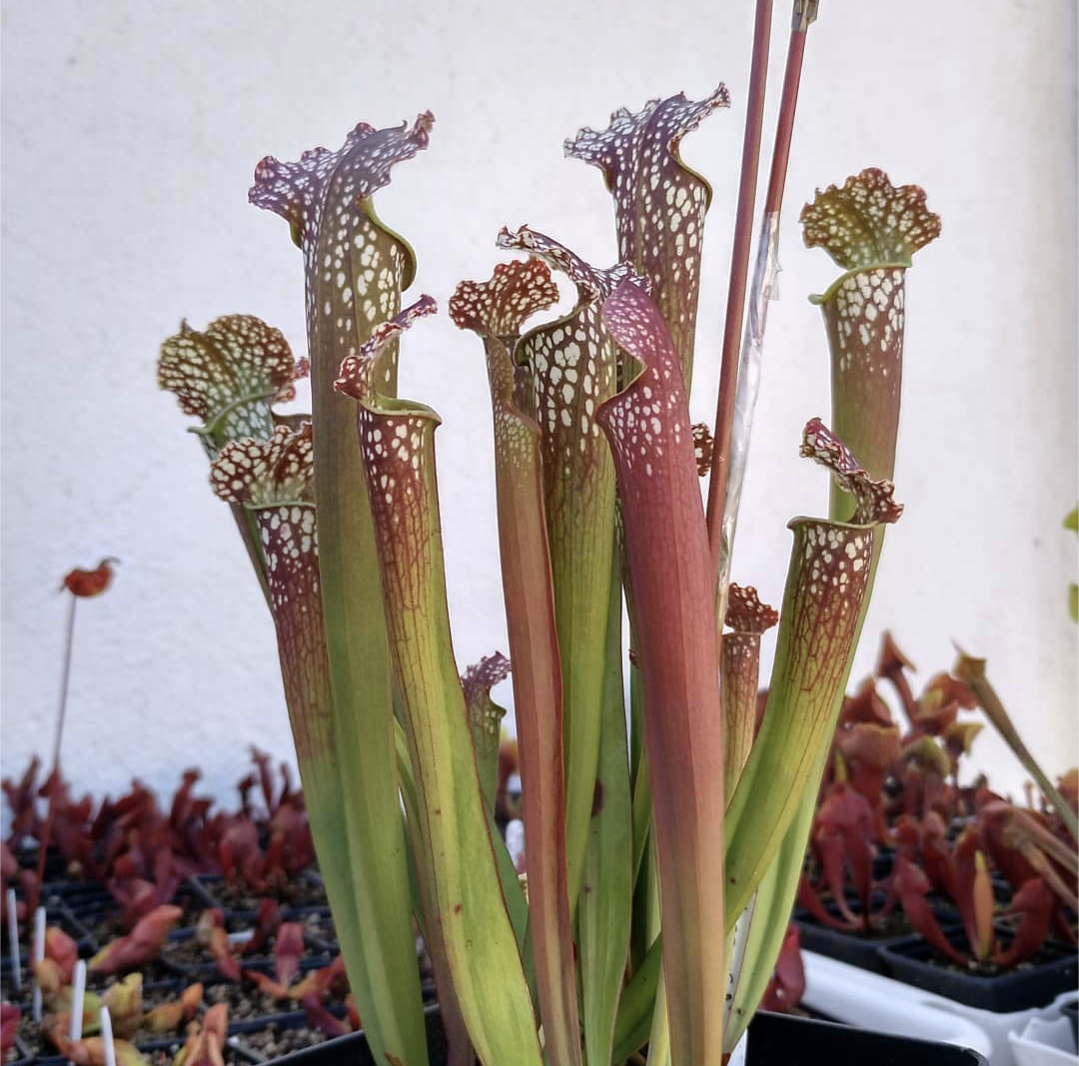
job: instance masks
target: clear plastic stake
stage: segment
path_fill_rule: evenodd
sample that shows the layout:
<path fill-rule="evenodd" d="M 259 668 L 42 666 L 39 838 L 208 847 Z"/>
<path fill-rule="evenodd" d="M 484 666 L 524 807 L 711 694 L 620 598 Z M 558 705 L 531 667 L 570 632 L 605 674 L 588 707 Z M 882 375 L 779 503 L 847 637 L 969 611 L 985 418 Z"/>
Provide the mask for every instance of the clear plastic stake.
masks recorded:
<path fill-rule="evenodd" d="M 13 988 L 16 993 L 22 992 L 22 980 L 20 956 L 18 924 L 16 909 L 17 905 L 15 888 L 7 888 L 6 893 L 7 927 L 7 933 Z"/>
<path fill-rule="evenodd" d="M 46 911 L 44 907 L 38 907 L 35 913 L 32 951 L 30 957 L 31 971 L 36 964 L 44 959 L 45 951 Z M 32 1003 L 32 1018 L 35 1023 L 40 1023 L 42 1016 L 42 995 L 40 987 L 35 977 L 33 984 Z"/>
<path fill-rule="evenodd" d="M 108 1006 L 102 1006 L 100 1010 L 100 1029 L 103 1042 L 105 1066 L 116 1066 L 115 1046 L 112 1029 L 110 1012 Z"/>
<path fill-rule="evenodd" d="M 80 960 L 76 963 L 73 978 L 71 1010 L 69 1030 L 69 1036 L 72 1041 L 81 1040 L 82 1036 L 83 1015 L 84 1007 L 87 969 L 85 960 Z"/>

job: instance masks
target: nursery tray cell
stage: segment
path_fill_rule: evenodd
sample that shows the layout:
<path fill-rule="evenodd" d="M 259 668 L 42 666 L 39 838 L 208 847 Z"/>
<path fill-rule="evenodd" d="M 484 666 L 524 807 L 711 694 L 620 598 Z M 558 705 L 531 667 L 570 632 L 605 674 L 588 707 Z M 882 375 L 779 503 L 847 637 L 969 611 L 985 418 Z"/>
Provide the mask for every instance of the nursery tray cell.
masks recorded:
<path fill-rule="evenodd" d="M 1045 1006 L 1061 993 L 1075 988 L 1079 974 L 1079 957 L 1075 950 L 1062 951 L 1047 947 L 1037 955 L 1008 972 L 988 973 L 965 972 L 941 956 L 921 937 L 911 937 L 897 943 L 881 947 L 880 953 L 890 976 L 896 979 L 975 1008 L 1001 1013 Z M 959 947 L 966 937 L 962 928 L 944 932 Z"/>
<path fill-rule="evenodd" d="M 137 1045 L 138 1052 L 149 1066 L 172 1066 L 177 1053 L 183 1047 L 184 1039 L 171 1039 Z M 263 1058 L 247 1047 L 239 1037 L 229 1037 L 223 1049 L 223 1059 L 225 1066 L 250 1066 L 264 1062 Z"/>
<path fill-rule="evenodd" d="M 88 931 L 98 947 L 103 946 L 113 939 L 129 933 L 134 924 L 122 921 L 122 909 L 111 894 L 98 886 L 97 892 L 61 897 L 61 903 L 66 913 Z M 180 927 L 194 924 L 205 906 L 201 896 L 195 892 L 189 883 L 183 883 L 167 903 L 180 907 L 184 913 L 180 921 Z"/>
<path fill-rule="evenodd" d="M 252 1031 L 244 1035 L 244 1043 L 254 1052 L 267 1061 L 278 1059 L 293 1052 L 318 1045 L 329 1039 L 323 1032 L 307 1024 L 305 1015 L 299 1014 L 300 1021 L 294 1025 L 281 1025 L 273 1023 L 257 1031 Z"/>
<path fill-rule="evenodd" d="M 378 1066 L 368 1046 L 365 1035 L 361 1032 L 320 1042 L 269 1061 L 285 1066 Z M 428 1046 L 431 1065 L 444 1064 L 447 1060 L 448 1049 L 440 1015 L 436 1005 L 425 1009 L 425 1020 Z"/>
<path fill-rule="evenodd" d="M 163 964 L 175 974 L 181 974 L 190 979 L 223 979 L 216 963 L 207 949 L 197 941 L 195 928 L 180 929 L 170 935 L 162 949 L 160 958 Z M 333 961 L 324 943 L 304 933 L 304 952 L 300 959 L 300 972 L 329 965 Z M 253 970 L 269 974 L 274 971 L 273 944 L 272 939 L 259 954 L 248 956 L 236 956 L 241 970 Z"/>
<path fill-rule="evenodd" d="M 261 890 L 252 889 L 241 882 L 230 883 L 220 875 L 199 875 L 192 879 L 196 883 L 208 906 L 215 906 L 227 911 L 248 912 L 253 915 L 264 898 L 272 898 L 278 902 L 284 916 L 288 912 L 313 908 L 328 909 L 328 900 L 322 880 L 316 872 L 307 870 L 291 878 L 288 883 Z"/>
<path fill-rule="evenodd" d="M 836 930 L 820 924 L 804 909 L 795 910 L 794 921 L 798 929 L 802 949 L 824 955 L 877 974 L 888 975 L 886 964 L 880 953 L 880 947 L 901 942 L 912 935 L 913 930 L 900 909 L 896 906 L 883 921 L 881 925 L 865 932 Z M 945 931 L 958 925 L 958 916 L 947 915 L 942 912 L 937 915 Z M 874 895 L 872 902 L 873 911 L 879 910 L 884 905 L 884 896 Z M 851 897 L 848 902 L 855 914 L 859 913 L 861 903 Z M 828 903 L 827 908 L 831 916 L 840 917 L 835 903 Z"/>
<path fill-rule="evenodd" d="M 34 1054 L 30 1047 L 26 1045 L 19 1033 L 16 1033 L 13 1043 L 4 1060 L 4 1066 L 24 1066 L 34 1060 Z"/>
<path fill-rule="evenodd" d="M 208 1008 L 218 1003 L 225 1003 L 229 1010 L 229 1034 L 239 1034 L 252 1031 L 268 1024 L 296 1024 L 306 1020 L 306 1014 L 300 1005 L 290 1000 L 276 1000 L 259 990 L 253 982 L 246 979 L 241 982 L 217 981 L 204 985 L 204 1002 Z M 339 1005 L 343 1012 L 343 996 L 335 1002 L 332 998 L 326 1005 L 332 1010 Z"/>

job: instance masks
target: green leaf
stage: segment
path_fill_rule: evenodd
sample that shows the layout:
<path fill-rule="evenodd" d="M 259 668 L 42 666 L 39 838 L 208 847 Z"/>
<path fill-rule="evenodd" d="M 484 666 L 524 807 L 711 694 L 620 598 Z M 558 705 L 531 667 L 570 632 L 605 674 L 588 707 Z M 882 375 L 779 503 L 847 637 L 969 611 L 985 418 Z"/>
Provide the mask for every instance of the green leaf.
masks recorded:
<path fill-rule="evenodd" d="M 504 707 L 494 703 L 490 695 L 491 689 L 510 675 L 510 661 L 497 652 L 466 668 L 460 680 L 465 698 L 483 795 L 489 808 L 493 811 L 497 784 L 499 744 L 502 720 L 506 712 Z"/>
<path fill-rule="evenodd" d="M 511 1062 L 540 1065 L 540 1052 L 531 1002 L 516 941 L 504 903 L 475 759 L 464 696 L 453 656 L 448 614 L 433 442 L 438 416 L 427 406 L 381 394 L 391 342 L 418 317 L 435 312 L 434 301 L 426 296 L 391 320 L 378 326 L 357 354 L 344 359 L 336 388 L 359 402 L 359 434 L 376 543 L 389 644 L 419 799 L 420 824 L 433 903 L 439 919 L 435 933 L 443 942 L 457 1000 L 479 1059 L 487 1066 Z"/>
<path fill-rule="evenodd" d="M 257 166 L 250 201 L 287 219 L 294 242 L 302 248 L 305 269 L 308 341 L 311 364 L 317 506 L 320 538 L 320 578 L 337 741 L 348 769 L 340 782 L 367 951 L 348 960 L 349 975 L 377 1059 L 393 1053 L 408 1066 L 424 1061 L 420 996 L 414 956 L 407 869 L 394 760 L 392 677 L 370 505 L 357 442 L 355 406 L 332 389 L 342 360 L 369 337 L 375 324 L 394 314 L 415 270 L 410 246 L 379 222 L 371 202 L 373 193 L 388 183 L 393 165 L 425 149 L 433 117 L 425 112 L 412 125 L 379 130 L 361 122 L 335 152 L 319 147 L 291 163 L 268 157 Z M 393 392 L 397 382 L 392 354 L 384 364 L 383 392 Z"/>
<path fill-rule="evenodd" d="M 555 612 L 556 606 L 543 486 L 542 442 L 539 426 L 515 401 L 515 369 L 509 351 L 525 319 L 548 306 L 558 296 L 547 267 L 538 260 L 497 265 L 489 282 L 461 282 L 451 302 L 451 313 L 458 326 L 476 331 L 484 341 L 494 418 L 496 484 L 501 565 L 513 677 L 524 816 L 528 836 L 526 849 L 531 941 L 548 1061 L 570 1065 L 582 1061 L 568 881 L 563 746 L 563 674 Z"/>
<path fill-rule="evenodd" d="M 831 429 L 858 458 L 863 469 L 874 479 L 893 477 L 901 399 L 906 297 L 905 276 L 914 252 L 931 242 L 940 232 L 940 218 L 927 209 L 925 191 L 913 184 L 895 188 L 881 170 L 866 169 L 840 187 L 831 186 L 804 208 L 801 216 L 806 246 L 822 246 L 838 264 L 848 269 L 823 295 L 810 298 L 822 308 L 831 358 L 832 404 Z M 855 504 L 851 496 L 833 484 L 829 516 L 838 521 L 849 521 Z"/>
<path fill-rule="evenodd" d="M 805 858 L 808 839 L 816 809 L 814 792 L 810 802 L 802 804 L 791 823 L 750 905 L 737 922 L 748 924 L 746 929 L 736 929 L 736 934 L 746 937 L 741 953 L 742 965 L 735 970 L 732 958 L 732 984 L 726 1006 L 728 1018 L 724 1028 L 725 1049 L 732 1051 L 752 1019 L 764 996 L 787 931 Z M 810 780 L 822 777 L 824 760 L 829 752 L 824 749 L 821 766 L 810 774 Z"/>
<path fill-rule="evenodd" d="M 568 315 L 529 331 L 512 348 L 518 375 L 517 394 L 522 410 L 534 411 L 538 429 L 543 494 L 562 681 L 568 880 L 571 914 L 578 898 L 589 830 L 598 761 L 605 680 L 605 648 L 615 509 L 615 475 L 608 448 L 594 417 L 599 405 L 615 392 L 617 350 L 600 318 L 599 300 L 630 272 L 623 266 L 607 271 L 593 269 L 559 243 L 526 227 L 515 233 L 501 232 L 499 246 L 527 251 L 565 272 L 578 290 L 578 303 Z M 527 306 L 539 310 L 534 300 Z"/>
<path fill-rule="evenodd" d="M 1074 809 L 1050 780 L 1021 737 L 1003 702 L 988 678 L 986 670 L 986 660 L 969 655 L 957 647 L 958 657 L 952 672 L 954 676 L 968 685 L 986 716 L 1026 770 L 1031 774 L 1042 793 L 1055 809 L 1074 842 L 1079 839 L 1079 820 Z"/>
<path fill-rule="evenodd" d="M 616 1017 L 629 948 L 633 886 L 632 852 L 633 833 L 623 676 L 621 570 L 621 551 L 613 552 L 606 654 L 606 682 L 599 765 L 582 892 L 578 907 L 579 948 L 582 979 L 582 1012 L 587 1063 L 610 1063 Z"/>
<path fill-rule="evenodd" d="M 764 720 L 726 814 L 727 931 L 732 929 L 760 884 L 797 813 L 817 789 L 824 764 L 821 753 L 831 742 L 856 648 L 856 639 L 877 529 L 882 522 L 895 522 L 903 510 L 893 499 L 891 481 L 870 479 L 843 444 L 815 418 L 806 427 L 801 453 L 829 467 L 838 483 L 858 499 L 852 523 L 798 517 L 789 524 L 795 533 Z"/>
<path fill-rule="evenodd" d="M 663 962 L 673 1066 L 718 1066 L 722 1058 L 722 1004 L 725 985 L 723 937 L 716 935 L 724 922 L 722 822 L 722 726 L 717 667 L 718 655 L 714 617 L 715 584 L 697 472 L 693 433 L 678 355 L 658 308 L 636 284 L 625 280 L 603 304 L 604 321 L 616 340 L 644 369 L 623 391 L 600 408 L 599 421 L 610 441 L 623 511 L 627 555 L 635 599 L 640 643 L 636 650 L 645 686 L 646 742 L 652 778 L 653 830 L 658 864 L 663 931 Z"/>
<path fill-rule="evenodd" d="M 279 426 L 268 441 L 248 439 L 227 443 L 211 467 L 211 483 L 218 496 L 249 510 L 257 525 L 268 562 L 269 592 L 276 629 L 287 704 L 310 824 L 321 870 L 354 990 L 376 1001 L 383 993 L 384 983 L 364 990 L 363 975 L 378 967 L 379 929 L 365 926 L 360 913 L 346 810 L 342 802 L 340 781 L 346 772 L 334 725 L 332 696 L 322 615 L 318 563 L 319 542 L 313 495 L 313 443 L 310 423 L 297 432 Z M 387 1047 L 405 1049 L 423 1035 L 403 1019 L 398 1035 L 387 1025 Z M 409 947 L 412 972 L 416 971 L 414 946 Z M 395 826 L 400 833 L 400 820 L 395 811 Z"/>
<path fill-rule="evenodd" d="M 612 1062 L 622 1062 L 636 1051 L 646 1042 L 651 1026 L 654 1006 L 662 973 L 662 943 L 657 939 L 624 989 L 620 1002 L 616 1021 Z"/>

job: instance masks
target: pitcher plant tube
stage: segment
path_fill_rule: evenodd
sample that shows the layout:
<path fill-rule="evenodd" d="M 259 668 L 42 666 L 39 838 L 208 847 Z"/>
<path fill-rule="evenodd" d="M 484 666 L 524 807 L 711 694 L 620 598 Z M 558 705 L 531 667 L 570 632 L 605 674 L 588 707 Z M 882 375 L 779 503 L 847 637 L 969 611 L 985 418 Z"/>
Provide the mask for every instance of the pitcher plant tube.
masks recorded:
<path fill-rule="evenodd" d="M 615 201 L 617 262 L 597 269 L 554 238 L 526 226 L 501 230 L 496 246 L 519 257 L 495 265 L 488 281 L 461 281 L 448 304 L 453 324 L 478 335 L 490 385 L 498 530 L 509 656 L 494 655 L 459 677 L 446 593 L 435 440 L 440 417 L 424 403 L 397 397 L 398 346 L 438 345 L 435 300 L 401 301 L 418 268 L 410 245 L 380 220 L 372 201 L 396 165 L 425 150 L 434 120 L 428 111 L 400 127 L 355 126 L 337 152 L 319 148 L 288 164 L 269 157 L 259 164 L 250 201 L 283 216 L 304 259 L 313 414 L 280 419 L 271 409 L 307 368 L 272 327 L 242 315 L 219 320 L 199 335 L 187 327 L 163 346 L 158 377 L 200 421 L 215 493 L 234 507 L 270 605 L 311 826 L 357 1006 L 377 1061 L 422 1066 L 427 1061 L 412 924 L 417 921 L 431 957 L 453 1065 L 627 1063 L 648 1043 L 650 1064 L 720 1066 L 767 990 L 780 950 L 885 525 L 900 517 L 887 464 L 862 434 L 872 465 L 816 418 L 806 424 L 801 453 L 826 466 L 849 505 L 825 518 L 797 518 L 781 611 L 763 605 L 753 588 L 732 585 L 726 637 L 717 626 L 717 573 L 700 482 L 711 468 L 711 435 L 689 418 L 703 235 L 712 191 L 677 155 L 681 138 L 730 99 L 723 85 L 700 102 L 678 95 L 614 113 L 606 130 L 583 129 L 565 145 L 568 155 L 599 167 Z M 520 878 L 498 830 L 499 717 L 491 685 L 511 678 L 526 838 Z M 915 214 L 865 201 L 902 235 L 849 262 L 848 271 L 876 270 L 896 294 L 911 252 L 933 228 L 917 211 L 925 199 L 905 186 L 898 194 Z M 779 622 L 764 722 L 756 729 L 760 633 Z M 576 298 L 560 313 L 553 271 L 565 276 Z M 780 573 L 754 576 L 779 587 Z"/>

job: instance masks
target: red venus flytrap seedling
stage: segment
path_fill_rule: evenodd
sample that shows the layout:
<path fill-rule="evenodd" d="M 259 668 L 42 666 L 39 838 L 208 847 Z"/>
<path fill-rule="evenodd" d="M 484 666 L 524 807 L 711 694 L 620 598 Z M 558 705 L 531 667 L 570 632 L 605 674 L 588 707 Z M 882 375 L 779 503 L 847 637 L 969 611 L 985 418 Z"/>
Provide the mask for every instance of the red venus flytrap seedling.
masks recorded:
<path fill-rule="evenodd" d="M 699 103 L 680 95 L 615 112 L 607 129 L 579 131 L 566 153 L 599 167 L 615 200 L 619 263 L 603 271 L 529 226 L 500 233 L 497 246 L 528 258 L 496 265 L 488 282 L 462 281 L 448 304 L 452 321 L 482 341 L 492 401 L 498 526 L 509 650 L 458 677 L 447 606 L 434 441 L 439 415 L 421 403 L 396 397 L 398 346 L 404 332 L 436 311 L 430 296 L 401 308 L 416 269 L 412 249 L 376 216 L 371 200 L 396 164 L 426 148 L 432 115 L 398 128 L 354 127 L 341 149 L 260 163 L 250 200 L 285 217 L 304 256 L 313 415 L 278 424 L 270 406 L 298 371 L 277 333 L 255 319 L 226 319 L 165 342 L 160 378 L 203 423 L 215 492 L 234 506 L 266 583 L 312 830 L 358 1006 L 376 1060 L 409 1066 L 427 1063 L 410 918 L 417 917 L 433 964 L 453 1065 L 523 1066 L 625 1063 L 649 1040 L 651 1064 L 719 1066 L 762 997 L 782 943 L 814 805 L 850 667 L 883 525 L 899 517 L 890 483 L 815 418 L 806 427 L 802 453 L 824 464 L 856 504 L 841 516 L 797 519 L 783 608 L 778 615 L 750 590 L 733 586 L 726 641 L 716 626 L 717 562 L 699 481 L 709 468 L 709 438 L 689 417 L 707 182 L 678 159 L 680 139 L 729 99 L 723 86 Z M 494 822 L 499 716 L 489 689 L 509 673 L 513 685 L 525 830 L 526 897 Z M 788 72 L 768 223 L 772 261 L 798 69 Z M 767 713 L 755 739 L 760 633 L 780 621 Z M 572 309 L 558 315 L 552 267 L 576 288 Z M 625 608 L 632 647 L 628 729 L 623 685 Z M 793 46 L 798 68 L 813 4 L 800 4 Z M 752 342 L 759 349 L 764 316 L 757 315 Z M 429 322 L 409 344 L 436 336 Z"/>
<path fill-rule="evenodd" d="M 1053 896 L 1042 879 L 1033 878 L 1024 883 L 1012 898 L 1009 911 L 1016 919 L 1015 929 L 1008 944 L 999 944 L 994 926 L 994 897 L 986 860 L 977 829 L 968 827 L 960 837 L 948 857 L 951 864 L 955 898 L 963 923 L 969 955 L 964 953 L 942 930 L 926 898 L 931 886 L 925 873 L 902 853 L 897 856 L 894 877 L 894 887 L 906 916 L 915 930 L 943 956 L 961 967 L 974 969 L 989 966 L 1008 968 L 1035 954 L 1044 944 L 1050 928 Z"/>

